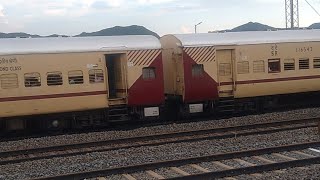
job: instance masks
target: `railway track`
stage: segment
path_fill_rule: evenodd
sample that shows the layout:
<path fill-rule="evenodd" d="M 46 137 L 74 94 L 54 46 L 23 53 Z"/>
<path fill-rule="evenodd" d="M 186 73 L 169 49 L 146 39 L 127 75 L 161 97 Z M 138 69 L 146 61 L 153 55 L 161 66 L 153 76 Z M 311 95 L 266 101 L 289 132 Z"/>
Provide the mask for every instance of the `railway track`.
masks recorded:
<path fill-rule="evenodd" d="M 305 128 L 316 127 L 317 125 L 318 118 L 313 118 L 311 119 L 291 120 L 278 122 L 254 124 L 241 126 L 235 126 L 220 128 L 178 132 L 163 134 L 159 134 L 147 136 L 132 137 L 128 138 L 108 140 L 99 141 L 74 144 L 59 145 L 59 146 L 42 147 L 31 149 L 25 149 L 10 151 L 0 152 L 0 165 L 4 165 L 36 160 L 56 158 L 57 157 L 63 157 L 87 154 L 87 153 L 100 152 L 122 149 L 134 148 L 146 146 L 155 146 L 173 143 L 192 142 L 204 140 L 217 139 L 230 138 L 240 136 L 245 136 L 259 134 L 264 134 Z"/>
<path fill-rule="evenodd" d="M 318 157 L 304 152 L 310 149 L 318 147 L 320 146 L 320 141 L 316 142 L 310 142 L 301 144 L 297 144 L 259 149 L 227 153 L 217 154 L 209 156 L 203 156 L 192 158 L 158 162 L 122 167 L 106 169 L 55 176 L 39 178 L 36 180 L 59 179 L 80 179 L 91 178 L 106 179 L 107 176 L 116 175 L 132 180 L 136 179 L 133 174 L 136 173 L 145 173 L 149 178 L 160 179 L 172 179 L 176 180 L 185 179 L 209 179 L 231 177 L 247 174 L 256 177 L 261 177 L 261 172 L 274 171 L 278 173 L 283 173 L 281 169 L 306 166 L 320 163 L 320 153 Z M 215 171 L 211 171 L 198 164 L 208 162 L 220 167 L 221 170 Z M 179 176 L 171 177 L 166 177 L 165 175 L 157 173 L 157 170 L 166 168 L 168 173 L 177 174 Z M 243 167 L 238 168 L 222 163 L 227 160 L 242 163 Z M 197 173 L 192 174 L 181 169 L 187 165 L 197 171 Z M 274 156 L 273 160 L 263 157 L 267 155 Z M 259 163 L 252 163 L 247 159 L 258 160 Z M 299 158 L 295 158 L 298 154 Z"/>

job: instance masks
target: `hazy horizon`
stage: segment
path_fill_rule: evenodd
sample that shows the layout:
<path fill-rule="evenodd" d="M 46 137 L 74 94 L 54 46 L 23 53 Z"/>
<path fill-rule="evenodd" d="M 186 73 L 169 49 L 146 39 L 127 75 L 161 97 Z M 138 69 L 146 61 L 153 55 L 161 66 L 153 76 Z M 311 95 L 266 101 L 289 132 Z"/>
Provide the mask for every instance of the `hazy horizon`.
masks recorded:
<path fill-rule="evenodd" d="M 217 30 L 230 29 L 249 22 L 257 22 L 279 28 L 285 27 L 285 23 L 284 0 L 249 0 L 245 1 L 235 0 L 222 1 L 214 0 L 191 0 L 189 1 L 177 0 L 74 0 L 0 0 L 0 32 L 24 32 L 32 34 L 45 35 L 57 34 L 70 35 L 76 35 L 82 32 L 92 32 L 116 26 L 123 26 L 138 25 L 143 26 L 161 35 L 172 33 L 189 33 L 194 31 L 194 25 L 200 22 L 203 22 L 198 27 L 198 32 L 205 32 Z M 300 1 L 300 27 L 306 27 L 316 22 L 320 22 L 320 18 L 304 1 Z M 320 0 L 308 0 L 315 8 L 320 10 Z"/>

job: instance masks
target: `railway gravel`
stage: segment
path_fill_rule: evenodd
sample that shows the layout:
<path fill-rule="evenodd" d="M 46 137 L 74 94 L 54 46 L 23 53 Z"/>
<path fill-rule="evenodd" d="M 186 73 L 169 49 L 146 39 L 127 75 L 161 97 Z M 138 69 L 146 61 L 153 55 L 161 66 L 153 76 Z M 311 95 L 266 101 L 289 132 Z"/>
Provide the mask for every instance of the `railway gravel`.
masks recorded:
<path fill-rule="evenodd" d="M 211 162 L 203 162 L 199 164 L 198 165 L 210 171 L 220 171 L 224 169 L 220 167 L 216 165 L 215 165 Z"/>
<path fill-rule="evenodd" d="M 293 119 L 309 118 L 316 117 L 320 117 L 320 108 L 310 108 L 308 109 L 304 109 L 282 112 L 269 113 L 261 115 L 252 115 L 241 117 L 235 117 L 226 119 L 206 121 L 186 123 L 176 124 L 162 125 L 150 127 L 144 127 L 132 130 L 124 131 L 116 131 L 98 132 L 78 134 L 53 136 L 37 138 L 26 139 L 17 141 L 0 142 L 0 151 L 5 151 L 21 149 L 39 147 L 43 147 L 55 145 L 71 144 L 75 143 L 86 142 L 90 142 L 99 140 L 103 140 L 123 138 L 150 135 L 160 133 L 167 133 L 180 131 L 195 130 L 211 128 L 216 128 L 230 126 L 240 125 L 244 125 L 256 123 L 261 123 L 277 121 Z"/>
<path fill-rule="evenodd" d="M 170 144 L 154 147 L 146 147 L 126 149 L 122 149 L 114 151 L 94 153 L 78 156 L 58 158 L 34 161 L 8 165 L 4 166 L 0 166 L 0 179 L 24 179 L 83 171 L 93 170 L 138 164 L 192 157 L 244 150 L 274 146 L 286 145 L 296 143 L 302 143 L 307 141 L 319 141 L 320 137 L 317 133 L 317 128 L 310 128 L 306 129 L 254 136 L 248 136 L 218 140 L 211 140 L 189 143 Z M 307 118 L 320 116 L 320 108 L 316 109 L 312 109 L 296 110 L 289 113 L 287 112 L 274 113 L 261 115 L 254 115 L 246 117 L 238 117 L 225 120 L 198 122 L 187 124 L 177 124 L 143 128 L 125 132 L 114 132 L 96 133 L 50 137 L 31 139 L 13 142 L 3 143 L 0 144 L 1 150 L 16 148 L 20 146 L 43 146 L 57 144 L 71 142 L 85 141 L 90 137 L 92 141 L 95 137 L 99 139 L 107 138 L 107 134 L 109 139 L 123 137 L 168 132 L 167 128 L 171 131 L 197 129 L 212 127 L 221 127 L 231 125 L 242 125 L 250 123 L 264 122 L 282 120 L 287 120 L 291 118 Z M 319 167 L 315 167 L 311 166 L 308 171 L 311 175 L 305 177 L 317 177 L 312 174 L 319 174 Z M 216 170 L 221 169 L 209 163 L 202 163 L 203 167 L 212 170 Z M 112 176 L 111 179 L 118 179 L 120 176 Z M 161 174 L 162 169 L 154 171 Z M 272 173 L 275 176 L 279 176 L 279 174 Z M 272 174 L 266 174 L 273 178 Z M 67 140 L 68 136 L 71 139 Z M 296 176 L 299 177 L 299 172 Z"/>
<path fill-rule="evenodd" d="M 279 153 L 281 154 L 292 158 L 299 159 L 308 158 L 306 157 L 295 153 L 283 152 L 284 153 Z M 320 156 L 320 153 L 319 154 Z"/>
<path fill-rule="evenodd" d="M 281 179 L 300 180 L 304 180 L 302 179 L 311 180 L 315 180 L 319 179 L 320 175 L 320 165 L 313 165 L 311 166 L 305 167 L 301 169 L 302 168 L 293 168 L 281 170 L 282 171 L 284 172 L 280 173 L 279 173 L 272 171 L 264 173 L 260 173 L 262 174 L 262 177 L 258 178 L 253 178 L 253 177 L 249 175 L 245 175 L 233 177 L 239 180 L 257 179 L 260 180 L 276 180 Z"/>
<path fill-rule="evenodd" d="M 320 137 L 316 134 L 317 130 L 316 128 L 310 128 L 304 131 L 299 130 L 263 135 L 242 137 L 220 140 L 205 141 L 190 143 L 185 143 L 162 145 L 164 146 L 135 148 L 125 150 L 121 150 L 88 154 L 81 156 L 58 158 L 47 160 L 42 160 L 4 166 L 0 166 L 0 174 L 6 179 L 25 179 L 33 177 L 47 176 L 65 173 L 69 173 L 96 169 L 116 167 L 144 163 L 192 157 L 220 153 L 225 152 L 229 152 L 282 145 L 305 142 L 307 138 L 310 141 L 315 141 L 320 140 Z"/>

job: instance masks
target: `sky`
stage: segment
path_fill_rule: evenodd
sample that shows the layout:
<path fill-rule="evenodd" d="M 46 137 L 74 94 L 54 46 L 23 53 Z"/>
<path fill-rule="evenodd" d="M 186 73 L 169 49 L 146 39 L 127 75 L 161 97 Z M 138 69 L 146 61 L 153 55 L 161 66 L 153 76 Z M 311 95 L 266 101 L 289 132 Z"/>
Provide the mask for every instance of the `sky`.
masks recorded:
<path fill-rule="evenodd" d="M 227 29 L 230 29 L 248 22 L 258 22 L 275 27 L 285 27 L 285 15 L 284 0 L 0 0 L 0 32 L 24 32 L 33 34 L 46 35 L 55 34 L 75 35 L 84 32 L 91 32 L 115 26 L 141 25 L 161 35 L 175 33 L 190 33 L 194 32 L 194 25 L 200 22 L 203 22 L 197 28 L 198 32 L 204 32 Z M 320 22 L 320 16 L 316 14 L 304 0 L 300 0 L 300 26 L 304 27 L 316 22 Z M 320 11 L 320 0 L 307 0 L 314 6 L 316 10 Z"/>

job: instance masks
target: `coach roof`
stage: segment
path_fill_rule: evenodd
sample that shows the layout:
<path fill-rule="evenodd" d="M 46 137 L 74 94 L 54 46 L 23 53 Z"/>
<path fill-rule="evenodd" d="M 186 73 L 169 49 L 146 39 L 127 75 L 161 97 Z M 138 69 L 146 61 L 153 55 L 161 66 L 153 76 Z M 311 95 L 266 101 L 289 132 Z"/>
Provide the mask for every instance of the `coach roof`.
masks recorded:
<path fill-rule="evenodd" d="M 137 35 L 133 36 L 106 36 L 84 37 L 61 37 L 39 38 L 20 38 L 0 39 L 0 55 L 21 54 L 53 53 L 72 52 L 85 52 L 108 51 L 120 51 L 133 50 L 156 49 L 160 49 L 161 45 L 159 41 L 156 37 L 152 36 L 144 35 Z"/>
<path fill-rule="evenodd" d="M 277 31 L 261 31 L 239 32 L 212 33 L 196 34 L 179 34 L 173 35 L 181 41 L 181 45 L 185 47 L 207 46 L 230 45 L 235 45 L 258 44 L 271 43 L 294 42 L 319 41 L 320 41 L 320 30 L 281 30 Z"/>

